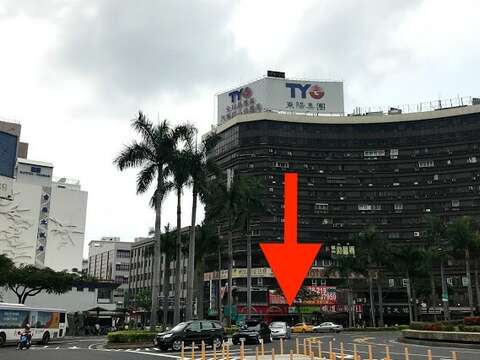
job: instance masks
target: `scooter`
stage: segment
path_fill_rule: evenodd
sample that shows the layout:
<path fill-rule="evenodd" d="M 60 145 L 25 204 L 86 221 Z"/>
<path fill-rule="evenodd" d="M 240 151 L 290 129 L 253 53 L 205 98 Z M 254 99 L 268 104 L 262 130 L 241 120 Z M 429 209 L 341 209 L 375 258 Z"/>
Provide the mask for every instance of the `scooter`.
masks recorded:
<path fill-rule="evenodd" d="M 31 344 L 30 337 L 28 334 L 22 333 L 19 332 L 20 338 L 17 344 L 17 350 L 29 349 Z"/>

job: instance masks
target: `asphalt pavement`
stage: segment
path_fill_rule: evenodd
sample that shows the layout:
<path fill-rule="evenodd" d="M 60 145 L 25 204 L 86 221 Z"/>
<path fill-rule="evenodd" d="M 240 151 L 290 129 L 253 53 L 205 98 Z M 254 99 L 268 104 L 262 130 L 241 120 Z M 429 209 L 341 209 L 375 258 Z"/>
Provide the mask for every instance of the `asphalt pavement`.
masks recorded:
<path fill-rule="evenodd" d="M 312 349 L 317 360 L 320 342 L 323 356 L 327 356 L 326 352 L 331 340 L 333 350 L 337 355 L 337 359 L 341 359 L 340 355 L 342 344 L 344 349 L 344 360 L 353 359 L 353 350 L 355 346 L 363 360 L 368 359 L 370 344 L 372 349 L 373 359 L 384 360 L 386 345 L 390 351 L 391 360 L 405 360 L 404 349 L 408 348 L 409 360 L 427 360 L 427 350 L 432 349 L 432 360 L 452 360 L 452 351 L 456 352 L 458 360 L 480 360 L 480 350 L 459 348 L 439 347 L 432 347 L 408 344 L 398 343 L 399 332 L 348 332 L 339 334 L 307 334 L 293 335 L 291 339 L 284 342 L 284 354 L 296 349 L 296 339 L 298 339 L 300 353 L 304 351 L 303 340 L 307 338 L 313 338 Z M 149 347 L 144 346 L 130 349 L 107 349 L 103 347 L 106 342 L 105 336 L 95 338 L 73 338 L 51 343 L 45 346 L 34 344 L 29 350 L 17 351 L 14 346 L 8 346 L 0 349 L 0 359 L 11 360 L 21 360 L 25 359 L 46 360 L 66 359 L 71 360 L 93 360 L 156 359 L 165 360 L 180 359 L 180 353 L 170 352 L 163 352 L 153 346 Z M 271 359 L 271 350 L 274 345 L 276 354 L 280 354 L 280 341 L 276 340 L 271 344 L 264 344 L 265 360 Z M 239 360 L 240 354 L 240 346 L 229 345 L 230 360 Z M 256 346 L 261 352 L 259 345 L 245 345 L 245 356 L 254 355 Z M 207 348 L 206 355 L 207 360 L 213 360 L 213 352 L 211 348 Z M 185 353 L 185 359 L 191 359 L 191 348 L 186 348 Z M 200 359 L 200 351 L 196 348 L 195 359 Z"/>

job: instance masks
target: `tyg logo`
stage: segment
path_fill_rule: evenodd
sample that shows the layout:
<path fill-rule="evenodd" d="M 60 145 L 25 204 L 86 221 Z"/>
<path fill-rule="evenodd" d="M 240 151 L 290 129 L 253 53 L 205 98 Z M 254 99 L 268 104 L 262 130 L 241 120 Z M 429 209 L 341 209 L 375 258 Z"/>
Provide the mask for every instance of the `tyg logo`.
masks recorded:
<path fill-rule="evenodd" d="M 253 94 L 253 92 L 251 88 L 249 87 L 244 87 L 246 88 L 241 88 L 238 90 L 233 91 L 227 94 L 231 97 L 230 98 L 232 103 L 237 102 L 235 101 L 240 101 L 242 97 L 246 99 L 251 97 Z"/>
<path fill-rule="evenodd" d="M 296 98 L 296 90 L 300 91 L 301 98 L 305 99 L 306 98 L 307 90 L 310 97 L 311 97 L 317 100 L 321 99 L 325 94 L 325 90 L 318 85 L 306 84 L 303 85 L 298 83 L 286 83 L 285 86 L 290 89 L 290 94 L 291 98 Z"/>

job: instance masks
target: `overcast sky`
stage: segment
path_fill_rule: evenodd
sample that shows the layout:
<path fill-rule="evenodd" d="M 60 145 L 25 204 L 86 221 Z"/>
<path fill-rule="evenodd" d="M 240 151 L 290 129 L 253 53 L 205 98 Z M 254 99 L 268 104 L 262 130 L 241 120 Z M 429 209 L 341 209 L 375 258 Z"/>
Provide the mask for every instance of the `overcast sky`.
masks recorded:
<path fill-rule="evenodd" d="M 0 0 L 0 118 L 17 120 L 22 126 L 22 141 L 30 143 L 29 158 L 54 163 L 54 175 L 80 179 L 83 189 L 89 193 L 85 243 L 103 236 L 120 236 L 125 242 L 144 235 L 153 224 L 154 214 L 147 206 L 149 195 L 137 196 L 135 192 L 135 170 L 120 174 L 111 163 L 120 149 L 134 137 L 129 122 L 140 108 L 153 120 L 166 118 L 174 124 L 186 121 L 194 122 L 202 134 L 214 124 L 214 94 L 266 74 L 267 69 L 285 71 L 288 77 L 344 80 L 345 108 L 348 113 L 356 106 L 397 105 L 458 96 L 480 96 L 480 28 L 478 21 L 480 1 L 405 0 L 293 1 L 235 1 L 169 1 L 153 0 L 111 1 Z M 171 195 L 165 203 L 163 223 L 175 223 L 175 199 Z M 190 194 L 185 195 L 183 220 L 186 225 L 190 216 Z"/>

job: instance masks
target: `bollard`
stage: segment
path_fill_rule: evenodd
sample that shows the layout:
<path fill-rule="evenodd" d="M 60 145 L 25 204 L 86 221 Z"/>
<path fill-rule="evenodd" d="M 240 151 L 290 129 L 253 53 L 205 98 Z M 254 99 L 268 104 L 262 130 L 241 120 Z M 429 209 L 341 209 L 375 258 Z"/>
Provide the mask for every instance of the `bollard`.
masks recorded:
<path fill-rule="evenodd" d="M 427 358 L 428 360 L 432 360 L 432 353 L 430 349 L 428 349 L 427 352 Z"/>
<path fill-rule="evenodd" d="M 457 360 L 457 355 L 455 351 L 452 351 L 452 360 Z"/>
<path fill-rule="evenodd" d="M 303 341 L 303 346 L 304 350 L 303 352 L 305 356 L 307 355 L 307 351 L 306 338 L 304 338 Z"/>
<path fill-rule="evenodd" d="M 369 358 L 367 359 L 372 360 L 373 360 L 372 345 L 368 345 L 368 354 Z"/>
<path fill-rule="evenodd" d="M 226 346 L 225 342 L 222 342 L 222 360 L 225 360 L 226 356 Z"/>
<path fill-rule="evenodd" d="M 329 358 L 332 359 L 333 353 L 333 348 L 332 341 L 329 341 Z"/>
<path fill-rule="evenodd" d="M 244 339 L 242 339 L 244 338 L 240 339 L 241 343 L 240 348 L 240 360 L 244 360 Z"/>
<path fill-rule="evenodd" d="M 256 346 L 255 349 L 255 360 L 260 360 L 258 359 L 259 357 L 258 346 Z"/>
<path fill-rule="evenodd" d="M 341 360 L 345 360 L 344 349 L 344 345 L 342 341 L 340 344 L 340 354 Z"/>
<path fill-rule="evenodd" d="M 309 340 L 308 344 L 309 348 L 309 354 L 312 360 L 313 360 L 314 355 L 312 349 L 312 340 Z"/>
<path fill-rule="evenodd" d="M 300 354 L 299 349 L 299 341 L 298 337 L 294 340 L 296 340 L 296 354 L 298 355 Z"/>
<path fill-rule="evenodd" d="M 290 350 L 289 353 L 289 360 L 293 360 L 293 350 Z"/>
<path fill-rule="evenodd" d="M 390 355 L 389 348 L 390 347 L 386 345 L 385 347 L 385 351 L 386 357 L 385 355 L 385 360 L 391 360 Z"/>
<path fill-rule="evenodd" d="M 354 351 L 353 349 L 354 353 L 353 356 L 353 360 L 357 360 L 358 355 L 357 350 L 357 344 L 354 344 Z"/>
<path fill-rule="evenodd" d="M 192 342 L 191 345 L 192 349 L 191 354 L 191 360 L 195 360 L 195 342 Z"/>
<path fill-rule="evenodd" d="M 184 360 L 184 343 L 182 340 L 181 347 L 181 360 Z"/>
<path fill-rule="evenodd" d="M 263 339 L 260 339 L 261 351 L 261 355 L 263 358 L 264 354 L 264 344 Z"/>
<path fill-rule="evenodd" d="M 275 360 L 275 349 L 276 348 L 272 347 L 271 356 L 272 356 L 272 360 Z"/>
<path fill-rule="evenodd" d="M 213 360 L 217 360 L 216 347 L 214 342 L 213 345 Z"/>
<path fill-rule="evenodd" d="M 322 356 L 322 345 L 320 339 L 318 342 L 318 351 L 319 357 L 321 360 Z"/>
<path fill-rule="evenodd" d="M 202 339 L 201 346 L 201 360 L 205 360 L 205 343 Z"/>
<path fill-rule="evenodd" d="M 226 347 L 226 354 L 227 360 L 230 360 L 230 356 L 229 345 L 227 342 Z"/>
<path fill-rule="evenodd" d="M 283 339 L 284 338 L 280 337 L 280 355 L 284 355 Z"/>
<path fill-rule="evenodd" d="M 405 356 L 405 360 L 409 360 L 409 356 L 408 349 L 409 348 L 405 347 L 404 352 Z"/>

